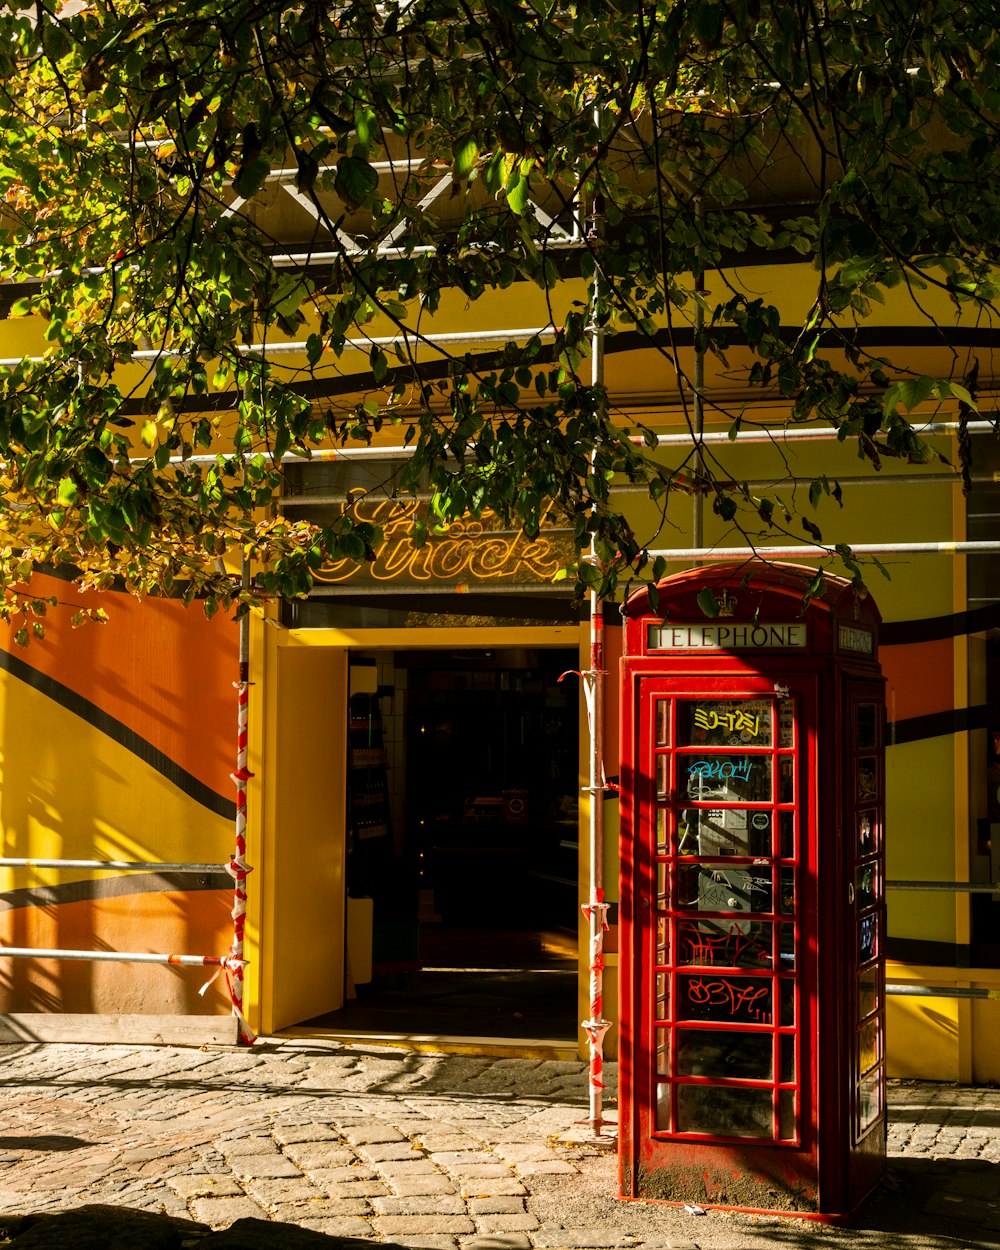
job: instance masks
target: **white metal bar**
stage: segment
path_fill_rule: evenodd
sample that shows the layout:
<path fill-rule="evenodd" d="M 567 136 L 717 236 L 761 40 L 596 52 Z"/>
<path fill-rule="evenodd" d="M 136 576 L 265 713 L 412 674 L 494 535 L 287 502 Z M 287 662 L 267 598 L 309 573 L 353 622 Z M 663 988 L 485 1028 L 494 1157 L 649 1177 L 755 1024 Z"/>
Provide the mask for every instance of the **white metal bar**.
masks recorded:
<path fill-rule="evenodd" d="M 707 444 L 734 444 L 760 442 L 825 441 L 839 439 L 839 431 L 833 427 L 812 426 L 807 428 L 782 426 L 771 428 L 755 428 L 741 429 L 732 439 L 727 431 L 706 431 L 698 441 Z M 922 436 L 957 433 L 961 427 L 961 423 L 955 422 L 935 422 L 912 426 L 915 433 Z M 656 436 L 656 446 L 691 446 L 696 440 L 690 432 L 672 434 L 663 434 Z M 969 433 L 997 433 L 998 423 L 986 420 L 974 420 L 966 423 L 965 430 Z M 641 447 L 646 441 L 643 436 L 630 436 L 630 442 Z"/>
<path fill-rule="evenodd" d="M 886 983 L 885 988 L 887 994 L 897 996 L 919 996 L 961 999 L 979 999 L 996 1000 L 1000 999 L 1000 988 L 993 989 L 955 986 L 949 987 L 921 986 L 910 983 Z"/>
<path fill-rule="evenodd" d="M 285 194 L 301 207 L 317 224 L 322 226 L 326 229 L 341 243 L 343 252 L 352 255 L 365 250 L 359 246 L 354 238 L 336 226 L 331 230 L 323 219 L 319 209 L 313 200 L 298 190 L 297 186 L 285 184 L 281 187 Z"/>
<path fill-rule="evenodd" d="M 132 952 L 92 951 L 77 950 L 13 947 L 0 945 L 0 957 L 68 960 L 102 962 L 127 962 L 157 964 L 167 964 L 177 966 L 216 966 L 225 968 L 236 963 L 228 956 L 206 956 Z"/>
<path fill-rule="evenodd" d="M 178 863 L 73 859 L 45 859 L 0 857 L 0 868 L 45 868 L 74 870 L 83 869 L 99 871 L 130 872 L 164 872 L 199 875 L 229 871 L 229 864 L 209 863 Z"/>
<path fill-rule="evenodd" d="M 939 881 L 886 880 L 885 889 L 912 891 L 985 893 L 995 893 L 1000 892 L 1000 883 L 989 884 L 979 883 Z"/>
<path fill-rule="evenodd" d="M 784 559 L 798 557 L 808 558 L 837 556 L 835 546 L 802 544 L 781 546 L 746 546 L 676 549 L 649 549 L 649 558 L 663 558 L 669 561 L 686 562 L 702 560 L 725 560 L 759 558 Z M 847 543 L 853 555 L 942 554 L 968 555 L 1000 553 L 1000 541 L 984 540 L 978 541 L 891 543 Z"/>
<path fill-rule="evenodd" d="M 393 347 L 398 344 L 441 346 L 464 344 L 506 343 L 517 339 L 537 337 L 544 341 L 555 339 L 558 330 L 552 326 L 542 327 L 524 327 L 508 329 L 428 333 L 414 331 L 386 336 L 374 336 L 346 340 L 342 350 L 370 352 L 372 347 Z M 235 345 L 238 355 L 267 357 L 291 354 L 305 354 L 308 345 L 303 341 Z M 128 358 L 134 363 L 154 362 L 158 359 L 183 358 L 190 354 L 188 350 L 162 348 L 136 350 Z M 0 368 L 14 368 L 24 362 L 38 363 L 56 358 L 49 356 L 20 356 L 0 359 Z"/>
<path fill-rule="evenodd" d="M 418 203 L 417 208 L 426 209 L 454 182 L 450 171 L 446 171 Z M 403 218 L 386 237 L 379 246 L 383 248 L 388 247 L 393 247 L 406 232 L 411 223 L 408 218 Z"/>

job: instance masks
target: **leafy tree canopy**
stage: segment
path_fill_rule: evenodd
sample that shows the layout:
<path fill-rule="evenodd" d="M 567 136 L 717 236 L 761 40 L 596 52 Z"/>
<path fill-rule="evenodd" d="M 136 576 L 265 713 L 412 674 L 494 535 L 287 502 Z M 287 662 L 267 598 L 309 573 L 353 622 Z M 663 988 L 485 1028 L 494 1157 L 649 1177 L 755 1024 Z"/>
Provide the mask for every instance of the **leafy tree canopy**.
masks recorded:
<path fill-rule="evenodd" d="M 854 329 L 897 286 L 918 303 L 934 287 L 961 308 L 992 315 L 1000 221 L 1000 60 L 994 8 L 951 0 L 781 0 L 358 0 L 337 6 L 264 0 L 41 0 L 4 4 L 0 21 L 0 188 L 3 198 L 0 270 L 13 319 L 31 315 L 45 324 L 38 352 L 0 367 L 1 580 L 9 615 L 33 566 L 73 567 L 89 585 L 205 597 L 210 610 L 239 594 L 222 561 L 243 552 L 257 571 L 252 595 L 303 593 L 323 560 L 369 556 L 378 534 L 348 511 L 323 529 L 268 512 L 284 456 L 331 444 L 366 443 L 390 425 L 414 451 L 400 488 L 430 490 L 441 519 L 491 508 L 533 534 L 553 509 L 570 518 L 581 551 L 595 539 L 605 588 L 645 556 L 608 492 L 612 480 L 641 484 L 665 507 L 697 477 L 723 516 L 774 525 L 774 506 L 725 479 L 706 452 L 668 470 L 620 419 L 586 361 L 593 332 L 640 334 L 674 371 L 687 369 L 676 330 L 716 355 L 741 344 L 747 386 L 781 397 L 790 423 L 824 419 L 866 459 L 930 457 L 906 415 L 929 398 L 975 406 L 972 379 L 920 377 L 860 349 Z M 593 292 L 541 336 L 468 355 L 437 345 L 433 370 L 415 356 L 443 294 L 456 289 L 472 302 L 522 282 L 552 295 L 566 276 L 584 277 Z M 705 269 L 790 252 L 815 265 L 815 299 L 798 326 L 783 325 L 776 307 L 733 290 L 706 300 L 698 281 Z M 276 178 L 293 187 L 309 228 L 294 237 L 270 212 Z M 295 369 L 260 347 L 284 339 L 303 343 Z M 445 172 L 448 194 L 428 195 Z"/>

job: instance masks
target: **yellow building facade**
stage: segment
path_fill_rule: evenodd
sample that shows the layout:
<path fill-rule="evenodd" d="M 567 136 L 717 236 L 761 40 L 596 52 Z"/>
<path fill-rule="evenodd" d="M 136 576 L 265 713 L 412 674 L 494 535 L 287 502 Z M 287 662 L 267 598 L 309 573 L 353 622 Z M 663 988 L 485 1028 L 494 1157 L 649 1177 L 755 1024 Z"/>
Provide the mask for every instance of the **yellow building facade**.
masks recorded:
<path fill-rule="evenodd" d="M 326 570 L 308 601 L 278 606 L 251 631 L 248 929 L 244 1011 L 256 1032 L 301 1031 L 507 1053 L 577 1054 L 588 1007 L 588 932 L 580 913 L 588 883 L 588 725 L 579 675 L 589 666 L 590 625 L 555 575 L 569 548 L 557 525 L 533 544 L 492 524 L 456 526 L 419 551 L 407 541 L 412 514 L 391 501 L 395 445 L 386 437 L 381 448 L 290 472 L 285 511 L 317 520 L 362 488 L 386 536 L 372 567 Z M 788 503 L 798 536 L 797 510 L 821 527 L 824 543 L 888 547 L 865 575 L 885 621 L 880 658 L 887 680 L 887 873 L 891 881 L 988 884 L 997 878 L 991 831 L 1000 820 L 1000 713 L 994 713 L 1000 597 L 990 599 L 992 556 L 891 553 L 892 543 L 952 543 L 993 536 L 994 454 L 985 438 L 973 438 L 972 493 L 962 494 L 956 426 L 931 436 L 943 463 L 919 468 L 889 461 L 876 473 L 847 442 L 785 438 L 781 399 L 741 390 L 738 348 L 705 377 L 706 431 L 725 436 L 734 412 L 772 429 L 770 442 L 724 438 L 707 446 L 717 473 Z M 0 657 L 2 853 L 8 858 L 103 859 L 225 865 L 233 850 L 237 627 L 171 601 L 114 600 L 109 625 L 73 631 L 57 615 L 45 638 L 21 652 L 9 638 Z M 6 946 L 225 955 L 231 941 L 232 882 L 225 872 L 124 874 L 29 867 L 0 868 L 1 937 Z M 199 997 L 206 975 L 189 968 L 40 959 L 0 961 L 0 1012 L 222 1015 L 230 1009 L 224 976 Z M 1000 991 L 1000 946 L 993 939 L 1000 896 L 954 889 L 922 892 L 888 888 L 889 980 L 953 990 Z M 889 998 L 889 1073 L 980 1083 L 1000 1079 L 996 1001 L 945 995 Z M 620 421 L 682 435 L 689 399 L 663 355 L 625 333 L 606 339 L 606 387 Z M 901 343 L 919 373 L 954 373 L 953 354 L 980 359 L 981 394 L 991 395 L 991 336 L 942 309 L 949 331 L 930 334 L 908 307 L 888 305 L 862 330 L 868 350 Z M 442 331 L 521 330 L 547 322 L 542 297 L 515 288 L 472 306 L 447 302 L 436 322 Z M 649 547 L 687 551 L 694 543 L 694 501 L 680 495 L 663 518 L 650 502 L 623 490 L 616 497 Z M 816 275 L 789 264 L 709 275 L 708 283 L 766 292 L 796 325 Z M 616 604 L 605 604 L 607 776 L 617 775 L 619 619 Z M 611 793 L 604 800 L 604 875 L 611 908 L 604 1009 L 614 1016 L 617 806 Z M 703 545 L 726 547 L 744 540 L 705 508 Z M 811 508 L 810 481 L 842 482 L 842 506 L 827 494 Z M 673 467 L 690 451 L 667 441 L 656 454 Z M 914 419 L 955 423 L 954 410 L 929 408 Z M 687 365 L 692 362 L 691 326 L 674 335 Z M 585 291 L 567 281 L 556 316 Z M 330 392 L 352 383 L 330 373 Z"/>

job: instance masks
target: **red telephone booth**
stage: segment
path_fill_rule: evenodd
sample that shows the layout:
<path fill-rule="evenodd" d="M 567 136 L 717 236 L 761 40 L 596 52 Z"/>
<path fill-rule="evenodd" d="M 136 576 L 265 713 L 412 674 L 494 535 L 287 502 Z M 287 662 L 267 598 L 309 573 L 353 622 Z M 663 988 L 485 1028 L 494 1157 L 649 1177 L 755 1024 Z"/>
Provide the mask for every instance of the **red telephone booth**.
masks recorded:
<path fill-rule="evenodd" d="M 884 685 L 877 659 L 879 610 L 844 579 L 826 575 L 819 592 L 802 608 L 815 569 L 752 562 L 685 571 L 628 599 L 622 701 L 620 1180 L 622 1197 L 835 1219 L 851 1216 L 885 1171 L 884 982 Z M 706 591 L 711 591 L 719 615 L 705 614 Z"/>

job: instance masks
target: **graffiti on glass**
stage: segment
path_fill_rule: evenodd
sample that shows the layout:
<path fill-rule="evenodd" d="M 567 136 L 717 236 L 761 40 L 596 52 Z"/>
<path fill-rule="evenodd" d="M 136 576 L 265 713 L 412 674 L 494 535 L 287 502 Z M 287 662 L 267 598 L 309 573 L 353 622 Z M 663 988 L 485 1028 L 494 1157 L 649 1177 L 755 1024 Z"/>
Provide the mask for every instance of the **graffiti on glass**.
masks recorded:
<path fill-rule="evenodd" d="M 750 967 L 771 966 L 772 956 L 769 946 L 751 932 L 744 932 L 741 926 L 735 923 L 728 926 L 686 925 L 681 927 L 678 934 L 682 963 L 690 965 L 733 967 Z"/>
<path fill-rule="evenodd" d="M 876 916 L 870 915 L 862 918 L 860 924 L 860 957 L 863 962 L 872 958 L 875 952 L 876 928 Z"/>
<path fill-rule="evenodd" d="M 751 737 L 757 737 L 760 732 L 760 717 L 744 710 L 733 710 L 721 712 L 714 709 L 696 708 L 693 717 L 695 727 L 707 731 L 721 729 L 728 733 L 736 733 L 745 734 Z"/>
<path fill-rule="evenodd" d="M 758 1023 L 771 1023 L 771 982 L 745 978 L 715 977 L 685 978 L 683 985 L 688 1013 L 693 1019 L 722 1019 Z"/>
<path fill-rule="evenodd" d="M 719 757 L 715 758 L 697 761 L 688 767 L 688 773 L 690 778 L 704 778 L 714 780 L 737 780 L 748 781 L 754 763 L 748 758 L 737 760 Z"/>

